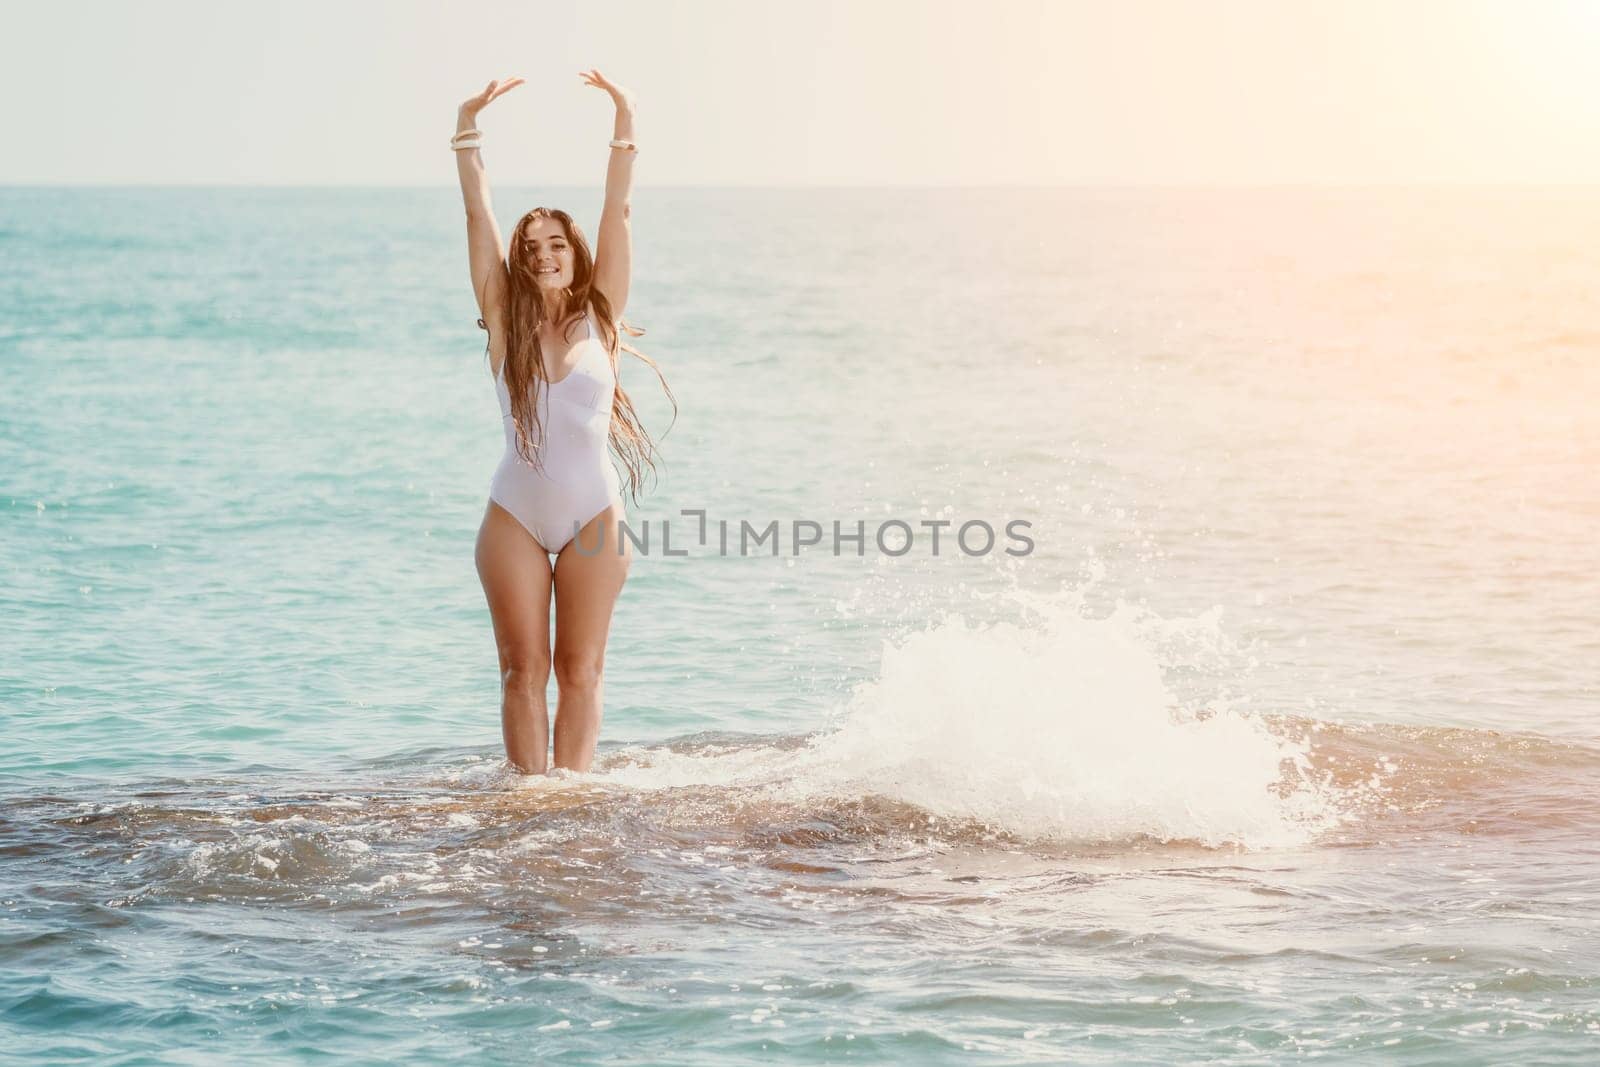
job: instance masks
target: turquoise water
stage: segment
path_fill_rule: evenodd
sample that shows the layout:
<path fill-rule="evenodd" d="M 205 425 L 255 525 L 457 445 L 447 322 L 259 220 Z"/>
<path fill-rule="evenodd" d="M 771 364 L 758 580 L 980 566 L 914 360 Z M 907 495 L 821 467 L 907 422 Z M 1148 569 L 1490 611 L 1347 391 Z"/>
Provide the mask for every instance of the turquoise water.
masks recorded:
<path fill-rule="evenodd" d="M 1600 462 L 1600 195 L 1591 190 L 641 190 L 635 200 L 636 279 L 629 312 L 680 401 L 660 480 L 631 512 L 686 553 L 639 555 L 615 615 L 596 773 L 520 780 L 501 765 L 495 647 L 471 552 L 502 438 L 452 190 L 6 189 L 0 191 L 0 975 L 0 1056 L 19 1062 L 860 1062 L 1591 1063 L 1600 1033 L 1600 642 L 1596 641 Z M 865 523 L 868 549 L 719 555 L 714 523 Z M 1029 554 L 929 552 L 923 521 L 1028 522 Z M 596 220 L 595 190 L 498 190 L 503 225 L 541 201 Z M 625 363 L 622 381 L 657 434 L 671 415 L 648 369 Z M 892 520 L 919 531 L 906 555 L 876 552 L 871 533 Z M 705 510 L 714 532 L 702 546 L 684 509 Z"/>

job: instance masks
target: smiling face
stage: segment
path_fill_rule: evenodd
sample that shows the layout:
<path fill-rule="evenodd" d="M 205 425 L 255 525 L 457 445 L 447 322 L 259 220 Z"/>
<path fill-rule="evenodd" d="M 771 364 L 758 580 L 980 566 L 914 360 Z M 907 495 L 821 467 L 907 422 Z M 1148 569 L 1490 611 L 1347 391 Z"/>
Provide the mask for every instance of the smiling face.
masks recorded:
<path fill-rule="evenodd" d="M 522 231 L 527 270 L 533 273 L 540 290 L 560 290 L 573 285 L 575 257 L 573 247 L 560 220 L 544 216 L 535 216 L 524 223 Z"/>

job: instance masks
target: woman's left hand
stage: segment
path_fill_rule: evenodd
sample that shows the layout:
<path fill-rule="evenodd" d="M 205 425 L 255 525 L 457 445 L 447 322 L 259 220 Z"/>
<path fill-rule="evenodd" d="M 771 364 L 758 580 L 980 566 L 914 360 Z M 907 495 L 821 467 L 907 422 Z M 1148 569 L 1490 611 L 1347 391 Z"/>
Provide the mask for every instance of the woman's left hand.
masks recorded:
<path fill-rule="evenodd" d="M 634 99 L 632 93 L 624 88 L 608 80 L 596 68 L 579 72 L 586 84 L 602 89 L 610 95 L 619 111 L 626 110 L 633 111 Z"/>

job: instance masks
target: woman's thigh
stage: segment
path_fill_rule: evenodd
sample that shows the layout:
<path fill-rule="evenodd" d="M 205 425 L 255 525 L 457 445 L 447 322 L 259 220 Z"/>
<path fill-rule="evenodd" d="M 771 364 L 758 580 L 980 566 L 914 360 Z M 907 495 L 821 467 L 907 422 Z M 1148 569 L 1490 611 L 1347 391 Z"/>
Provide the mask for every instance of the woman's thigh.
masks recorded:
<path fill-rule="evenodd" d="M 547 552 L 511 514 L 490 500 L 480 529 L 475 550 L 476 566 L 490 610 L 502 674 L 510 670 L 528 670 L 548 675 L 551 654 L 550 619 L 553 573 Z"/>
<path fill-rule="evenodd" d="M 632 557 L 632 547 L 621 541 L 618 524 L 626 516 L 621 507 L 615 505 L 594 519 L 558 555 L 554 570 L 556 624 L 554 659 L 558 682 L 581 683 L 598 681 L 614 605 L 625 581 Z"/>

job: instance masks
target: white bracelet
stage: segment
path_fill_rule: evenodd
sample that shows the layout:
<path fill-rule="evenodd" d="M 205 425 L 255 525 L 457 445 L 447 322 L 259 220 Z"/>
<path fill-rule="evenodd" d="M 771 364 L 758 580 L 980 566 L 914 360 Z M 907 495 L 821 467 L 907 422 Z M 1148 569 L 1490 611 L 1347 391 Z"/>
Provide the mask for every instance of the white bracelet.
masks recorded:
<path fill-rule="evenodd" d="M 614 139 L 609 142 L 609 146 L 613 148 L 620 148 L 630 151 L 637 152 L 637 146 L 634 142 L 618 139 Z"/>
<path fill-rule="evenodd" d="M 466 149 L 473 149 L 481 147 L 481 141 L 474 139 L 470 139 L 459 142 L 453 142 L 451 146 L 453 150 L 458 151 Z"/>

